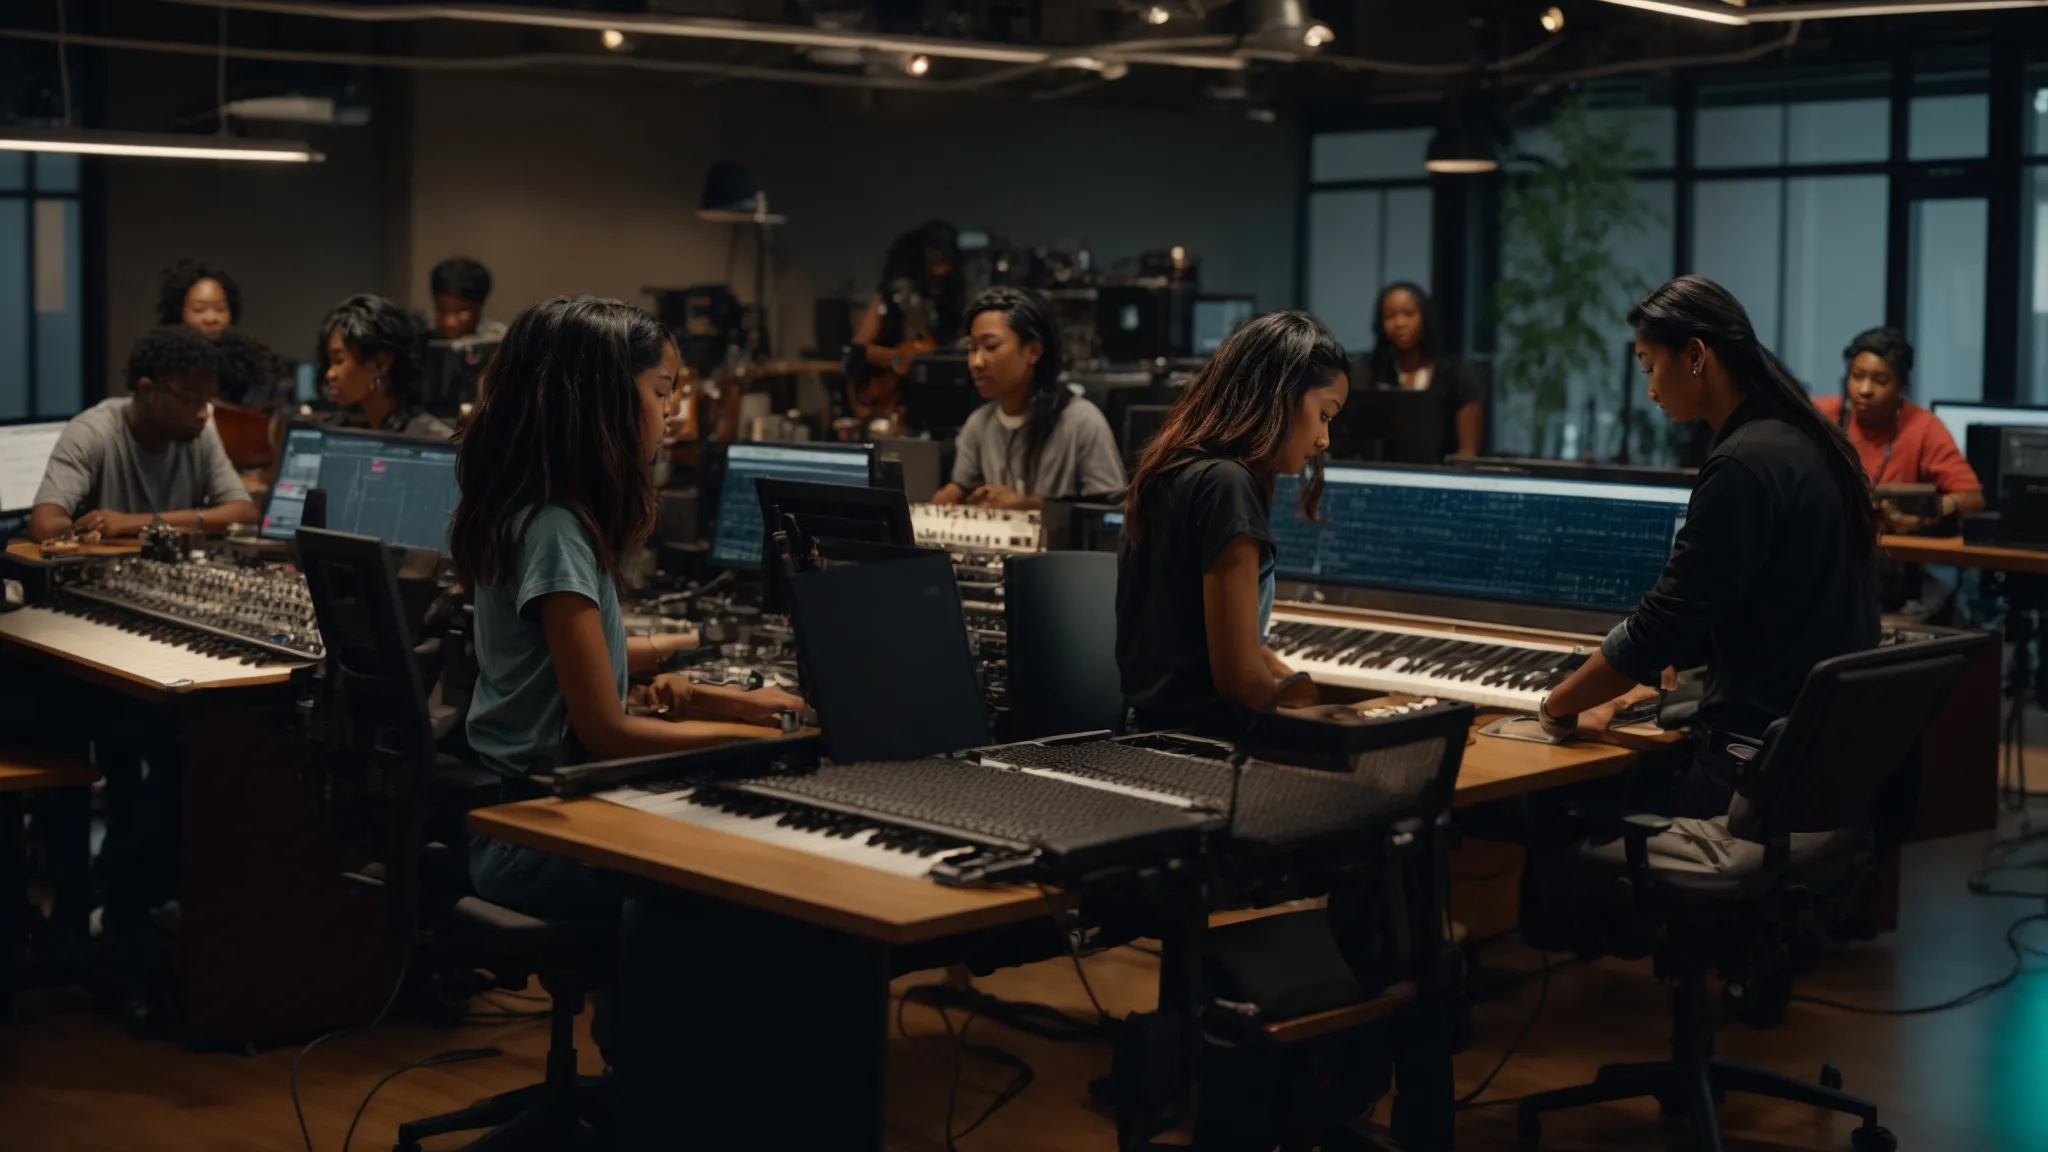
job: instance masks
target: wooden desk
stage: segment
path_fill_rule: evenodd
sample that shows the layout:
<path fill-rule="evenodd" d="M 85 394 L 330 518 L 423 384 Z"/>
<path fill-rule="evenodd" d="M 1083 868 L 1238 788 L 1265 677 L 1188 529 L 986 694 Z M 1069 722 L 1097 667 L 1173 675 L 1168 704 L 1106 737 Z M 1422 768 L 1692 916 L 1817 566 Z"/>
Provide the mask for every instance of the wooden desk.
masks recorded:
<path fill-rule="evenodd" d="M 718 1057 L 676 1087 L 686 1098 L 691 1147 L 761 1147 L 763 1116 L 772 1116 L 775 1146 L 878 1150 L 882 1148 L 885 1050 L 894 949 L 1033 921 L 1048 914 L 1048 897 L 1035 885 L 958 889 L 852 866 L 589 798 L 531 801 L 482 809 L 469 814 L 469 830 L 710 898 L 693 907 L 691 932 L 675 967 L 689 993 L 692 1033 L 717 1038 Z M 1479 737 L 1467 745 L 1456 799 L 1459 804 L 1499 799 L 1618 772 L 1635 760 L 1634 751 L 1605 744 L 1551 746 Z M 788 1084 L 805 1084 L 803 1107 L 791 1109 L 782 1095 Z"/>
<path fill-rule="evenodd" d="M 2048 574 L 2048 551 L 1965 544 L 1961 537 L 1934 537 L 1899 535 L 1885 535 L 1880 538 L 1881 550 L 1894 559 L 1904 562 L 1965 567 L 2029 574 Z"/>
<path fill-rule="evenodd" d="M 91 763 L 67 755 L 31 746 L 0 745 L 0 793 L 88 786 L 99 779 L 99 772 Z"/>
<path fill-rule="evenodd" d="M 81 759 L 32 747 L 0 744 L 0 1014 L 10 1010 L 11 998 L 22 978 L 16 964 L 30 938 L 31 913 L 25 895 L 24 804 L 32 793 L 48 792 L 36 821 L 39 838 L 44 842 L 54 887 L 51 921 L 80 936 L 85 931 L 90 901 L 89 853 L 90 811 L 88 787 L 100 777 L 96 767 Z"/>
<path fill-rule="evenodd" d="M 469 814 L 470 831 L 674 887 L 894 946 L 927 941 L 1046 915 L 1047 906 L 1038 888 L 1009 886 L 963 890 L 834 862 L 811 854 L 697 827 L 596 799 L 544 799 L 484 808 Z M 1497 800 L 1619 773 L 1634 763 L 1634 751 L 1600 742 L 1553 746 L 1476 736 L 1466 747 L 1454 803 L 1461 805 Z"/>
<path fill-rule="evenodd" d="M 289 671 L 260 673 L 192 692 L 118 671 L 58 647 L 6 633 L 31 612 L 0 614 L 0 693 L 47 702 L 41 729 L 20 733 L 49 748 L 78 748 L 88 736 L 99 742 L 108 775 L 109 819 L 131 829 L 147 824 L 156 803 L 176 807 L 177 824 L 141 835 L 152 842 L 175 839 L 181 913 L 174 966 L 153 955 L 141 969 L 127 953 L 96 957 L 116 982 L 141 989 L 152 1001 L 175 1000 L 187 1040 L 237 1046 L 309 1035 L 368 1020 L 387 996 L 399 962 L 376 905 L 350 892 L 340 878 L 351 858 L 323 824 L 305 773 L 306 754 Z M 152 874 L 145 860 L 112 882 L 105 907 L 108 923 L 142 922 L 149 912 L 134 890 Z M 153 772 L 145 783 L 137 764 L 146 758 Z"/>

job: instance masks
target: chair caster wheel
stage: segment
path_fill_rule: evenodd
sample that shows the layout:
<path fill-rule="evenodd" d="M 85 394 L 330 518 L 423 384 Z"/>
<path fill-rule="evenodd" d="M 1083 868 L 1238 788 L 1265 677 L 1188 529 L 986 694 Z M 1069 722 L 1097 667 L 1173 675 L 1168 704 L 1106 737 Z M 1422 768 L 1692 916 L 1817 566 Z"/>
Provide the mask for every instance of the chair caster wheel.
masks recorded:
<path fill-rule="evenodd" d="M 1824 1064 L 1821 1069 L 1819 1077 L 1819 1083 L 1828 1090 L 1841 1091 L 1843 1084 L 1843 1077 L 1839 1068 L 1831 1064 Z"/>
<path fill-rule="evenodd" d="M 1527 1146 L 1533 1147 L 1539 1142 L 1541 1133 L 1541 1120 L 1535 1112 L 1525 1111 L 1518 1111 L 1516 1129 L 1518 1138 Z"/>
<path fill-rule="evenodd" d="M 1895 1136 L 1886 1128 L 1875 1125 L 1866 1125 L 1852 1131 L 1852 1146 L 1856 1152 L 1897 1152 L 1898 1142 Z"/>

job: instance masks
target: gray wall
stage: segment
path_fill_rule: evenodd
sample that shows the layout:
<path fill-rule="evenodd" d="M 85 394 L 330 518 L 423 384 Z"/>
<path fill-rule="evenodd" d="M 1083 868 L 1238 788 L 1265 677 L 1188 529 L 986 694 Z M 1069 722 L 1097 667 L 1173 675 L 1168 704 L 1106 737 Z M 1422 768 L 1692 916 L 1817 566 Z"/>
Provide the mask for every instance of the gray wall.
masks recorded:
<path fill-rule="evenodd" d="M 790 222 L 777 239 L 781 348 L 791 352 L 810 340 L 812 298 L 874 281 L 889 239 L 930 217 L 993 230 L 1020 244 L 1084 241 L 1109 262 L 1178 243 L 1200 252 L 1208 290 L 1254 293 L 1266 308 L 1293 304 L 1300 145 L 1296 129 L 1220 114 L 1128 110 L 1078 104 L 736 84 L 686 88 L 638 80 L 430 74 L 383 78 L 387 96 L 373 129 L 269 130 L 314 142 L 329 159 L 312 167 L 117 160 L 107 166 L 108 369 L 117 381 L 130 343 L 151 321 L 160 268 L 184 254 L 215 262 L 236 275 L 246 295 L 243 327 L 294 359 L 310 356 L 317 319 L 347 294 L 373 290 L 424 307 L 430 267 L 445 255 L 470 254 L 490 266 L 498 283 L 489 311 L 502 319 L 549 294 L 600 293 L 645 303 L 642 288 L 725 281 L 731 230 L 693 215 L 706 168 L 721 158 L 746 163 Z M 110 123 L 167 129 L 172 112 L 209 106 L 211 69 L 205 62 L 127 54 L 109 79 Z M 743 299 L 753 294 L 752 238 L 740 237 L 732 277 Z"/>
<path fill-rule="evenodd" d="M 349 293 L 397 288 L 386 230 L 404 214 L 388 201 L 392 152 L 384 128 L 323 130 L 279 125 L 264 134 L 308 141 L 327 154 L 326 163 L 306 165 L 131 159 L 105 160 L 108 388 L 117 391 L 131 344 L 153 321 L 161 269 L 188 255 L 222 267 L 234 276 L 244 292 L 243 328 L 295 360 L 312 356 L 318 319 Z M 107 123 L 133 130 L 172 130 L 174 118 L 212 107 L 213 66 L 206 60 L 123 52 L 109 71 Z"/>
<path fill-rule="evenodd" d="M 856 284 L 871 288 L 890 239 L 930 217 L 994 230 L 1016 243 L 1089 242 L 1100 259 L 1116 260 L 1180 243 L 1201 253 L 1203 284 L 1211 291 L 1253 292 L 1267 308 L 1293 304 L 1300 147 L 1295 129 L 1223 115 L 1125 110 L 1078 104 L 736 84 L 689 89 L 502 75 L 484 76 L 419 75 L 411 161 L 411 297 L 423 300 L 428 270 L 443 255 L 470 254 L 492 267 L 498 286 L 490 310 L 502 318 L 549 294 L 591 292 L 642 301 L 641 288 L 725 281 L 731 229 L 693 216 L 708 165 L 727 158 L 747 165 L 789 223 L 778 240 L 782 349 L 809 341 L 812 298 Z M 740 239 L 733 281 L 742 297 L 751 299 L 753 240 Z"/>

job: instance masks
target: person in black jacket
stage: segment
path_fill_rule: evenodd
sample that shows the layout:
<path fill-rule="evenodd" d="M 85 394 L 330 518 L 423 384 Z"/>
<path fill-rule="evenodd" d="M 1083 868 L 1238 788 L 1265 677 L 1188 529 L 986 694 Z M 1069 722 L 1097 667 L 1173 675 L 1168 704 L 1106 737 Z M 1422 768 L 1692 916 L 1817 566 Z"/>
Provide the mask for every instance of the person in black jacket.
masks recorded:
<path fill-rule="evenodd" d="M 1880 616 L 1873 562 L 1879 523 L 1868 483 L 1852 445 L 1836 425 L 1822 417 L 1780 360 L 1759 343 L 1742 305 L 1719 284 L 1685 275 L 1648 294 L 1629 314 L 1650 398 L 1675 420 L 1703 419 L 1716 434 L 1659 582 L 1584 664 L 1541 703 L 1537 716 L 1554 735 L 1604 727 L 1623 691 L 1657 682 L 1667 668 L 1706 664 L 1705 694 L 1694 727 L 1697 748 L 1689 766 L 1669 780 L 1652 783 L 1641 805 L 1669 816 L 1711 818 L 1727 813 L 1741 762 L 1751 756 L 1771 723 L 1789 714 L 1810 669 L 1824 659 L 1873 647 L 1879 642 Z"/>

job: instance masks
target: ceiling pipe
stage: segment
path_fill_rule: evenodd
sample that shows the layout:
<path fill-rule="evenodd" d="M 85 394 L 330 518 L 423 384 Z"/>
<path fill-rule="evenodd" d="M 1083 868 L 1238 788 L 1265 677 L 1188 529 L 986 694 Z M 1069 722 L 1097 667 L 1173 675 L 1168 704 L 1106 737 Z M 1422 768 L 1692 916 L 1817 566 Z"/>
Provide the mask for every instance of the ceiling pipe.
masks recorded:
<path fill-rule="evenodd" d="M 1060 59 L 1078 57 L 1111 58 L 1132 64 L 1199 70 L 1242 70 L 1246 63 L 1234 55 L 1166 50 L 1144 40 L 1115 42 L 1084 48 L 1047 49 L 979 41 L 907 36 L 693 17 L 616 14 L 493 5 L 447 4 L 402 4 L 362 6 L 330 0 L 173 0 L 195 6 L 366 23 L 448 21 L 601 32 L 611 28 L 630 36 L 715 40 L 888 53 L 1017 65 L 1056 66 Z M 1164 43 L 1174 47 L 1211 44 L 1224 48 L 1236 43 L 1232 37 L 1179 38 Z"/>

